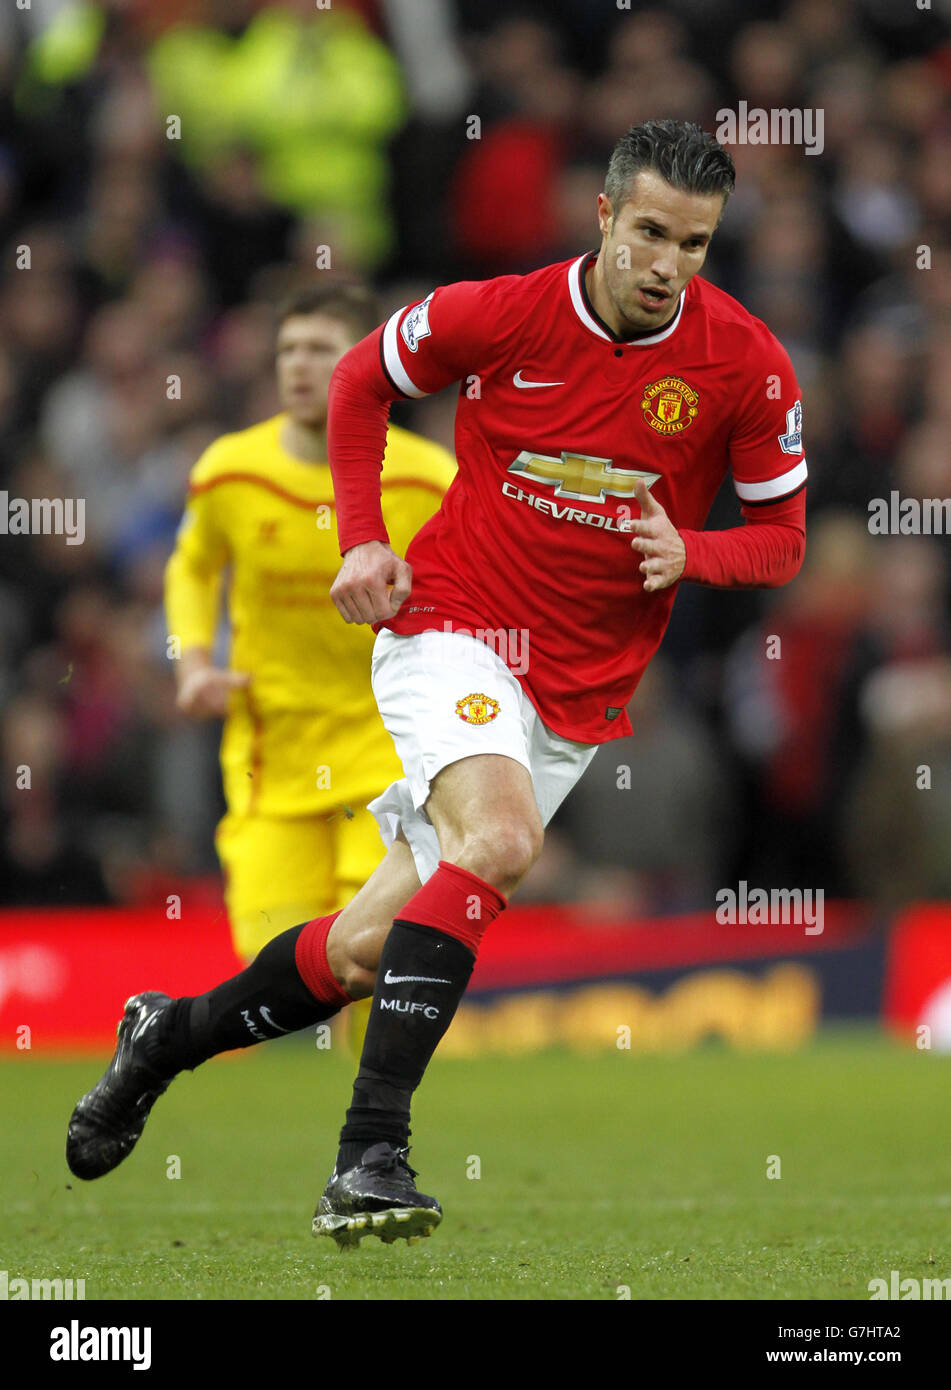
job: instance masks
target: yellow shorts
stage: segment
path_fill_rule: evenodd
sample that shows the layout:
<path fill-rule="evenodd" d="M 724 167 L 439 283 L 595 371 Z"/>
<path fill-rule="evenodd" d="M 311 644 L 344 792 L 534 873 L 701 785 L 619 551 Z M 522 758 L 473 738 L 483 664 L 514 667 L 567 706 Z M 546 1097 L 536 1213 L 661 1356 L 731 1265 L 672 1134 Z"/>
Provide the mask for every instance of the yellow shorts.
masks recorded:
<path fill-rule="evenodd" d="M 349 818 L 345 813 L 297 818 L 272 818 L 226 814 L 217 827 L 215 842 L 225 878 L 225 898 L 236 953 L 249 961 L 275 936 L 297 924 L 344 906 L 375 870 L 385 853 L 377 822 L 365 806 L 357 806 Z"/>

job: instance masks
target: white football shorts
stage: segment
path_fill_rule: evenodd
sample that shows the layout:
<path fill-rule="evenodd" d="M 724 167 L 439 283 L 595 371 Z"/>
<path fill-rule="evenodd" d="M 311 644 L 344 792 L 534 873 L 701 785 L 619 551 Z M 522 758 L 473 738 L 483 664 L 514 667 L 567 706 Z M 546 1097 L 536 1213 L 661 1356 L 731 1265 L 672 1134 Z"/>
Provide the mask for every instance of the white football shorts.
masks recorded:
<path fill-rule="evenodd" d="M 526 767 L 532 777 L 535 799 L 545 826 L 593 759 L 598 746 L 567 740 L 548 729 L 506 663 L 488 643 L 464 633 L 433 631 L 403 636 L 384 628 L 377 635 L 372 654 L 371 685 L 384 725 L 392 738 L 405 775 L 369 804 L 388 849 L 402 828 L 423 884 L 436 871 L 441 854 L 436 832 L 424 809 L 432 781 L 441 769 L 468 756 L 487 753 L 508 756 Z"/>

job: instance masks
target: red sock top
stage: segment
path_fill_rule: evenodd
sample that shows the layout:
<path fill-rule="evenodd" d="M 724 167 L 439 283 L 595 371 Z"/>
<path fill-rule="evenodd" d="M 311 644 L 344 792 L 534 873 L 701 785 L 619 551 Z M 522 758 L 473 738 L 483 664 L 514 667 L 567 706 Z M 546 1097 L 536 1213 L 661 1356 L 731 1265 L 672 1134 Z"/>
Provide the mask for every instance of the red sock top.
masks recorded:
<path fill-rule="evenodd" d="M 295 948 L 295 964 L 305 985 L 319 1002 L 342 1007 L 352 1002 L 351 998 L 337 982 L 327 960 L 326 945 L 330 929 L 342 909 L 327 916 L 314 919 L 306 924 L 298 937 Z"/>
<path fill-rule="evenodd" d="M 507 900 L 489 883 L 464 868 L 440 859 L 437 870 L 396 915 L 399 920 L 430 927 L 458 940 L 476 955 L 483 933 L 507 906 Z"/>

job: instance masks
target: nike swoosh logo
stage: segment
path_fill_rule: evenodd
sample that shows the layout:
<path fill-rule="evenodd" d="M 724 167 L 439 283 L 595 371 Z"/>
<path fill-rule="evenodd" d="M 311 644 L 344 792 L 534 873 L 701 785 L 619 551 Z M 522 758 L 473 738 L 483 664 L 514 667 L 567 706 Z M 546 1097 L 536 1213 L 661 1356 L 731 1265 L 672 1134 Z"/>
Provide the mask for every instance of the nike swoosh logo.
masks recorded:
<path fill-rule="evenodd" d="M 267 1006 L 260 1006 L 259 1011 L 261 1016 L 267 1024 L 277 1029 L 282 1033 L 286 1033 L 290 1031 L 277 1024 L 273 1018 Z"/>
<path fill-rule="evenodd" d="M 554 381 L 550 382 L 542 381 L 529 381 L 523 380 L 519 370 L 513 378 L 513 383 L 516 387 L 524 389 L 543 387 L 550 387 L 559 386 L 565 384 L 563 381 Z"/>
<path fill-rule="evenodd" d="M 451 984 L 451 980 L 432 977 L 413 976 L 413 975 L 398 976 L 392 975 L 388 969 L 383 980 L 387 984 L 391 984 L 405 982 L 427 982 Z"/>

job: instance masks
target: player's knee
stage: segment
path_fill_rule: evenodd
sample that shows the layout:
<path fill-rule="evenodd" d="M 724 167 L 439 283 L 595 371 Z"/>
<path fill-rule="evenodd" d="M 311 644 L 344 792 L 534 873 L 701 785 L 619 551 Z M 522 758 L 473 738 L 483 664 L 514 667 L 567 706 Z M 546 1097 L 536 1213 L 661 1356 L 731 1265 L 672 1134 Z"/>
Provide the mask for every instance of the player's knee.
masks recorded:
<path fill-rule="evenodd" d="M 499 819 L 466 835 L 461 850 L 455 862 L 492 884 L 507 897 L 527 873 L 540 855 L 544 837 L 544 832 L 540 822 Z"/>

